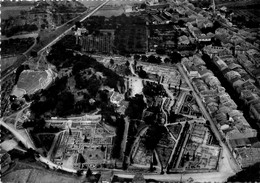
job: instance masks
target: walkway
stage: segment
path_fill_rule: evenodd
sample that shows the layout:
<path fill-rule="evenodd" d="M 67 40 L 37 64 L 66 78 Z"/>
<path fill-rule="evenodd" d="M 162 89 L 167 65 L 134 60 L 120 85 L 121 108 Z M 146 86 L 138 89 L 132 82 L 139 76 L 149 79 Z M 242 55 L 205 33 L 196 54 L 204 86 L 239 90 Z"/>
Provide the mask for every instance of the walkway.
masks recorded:
<path fill-rule="evenodd" d="M 227 155 L 229 158 L 227 159 L 231 160 L 230 163 L 230 165 L 235 172 L 237 172 L 241 170 L 241 169 L 238 165 L 230 150 L 226 144 L 222 142 L 222 137 L 219 131 L 215 125 L 215 124 L 211 118 L 211 117 L 203 104 L 201 99 L 195 91 L 192 84 L 191 83 L 181 64 L 177 64 L 177 66 L 180 72 L 185 79 L 186 82 L 192 90 L 193 92 L 193 94 L 196 100 L 198 105 L 199 105 L 200 109 L 206 118 L 210 123 L 211 128 L 216 137 L 220 143 L 224 150 L 228 152 Z"/>
<path fill-rule="evenodd" d="M 36 38 L 38 35 L 39 34 L 34 32 L 32 33 L 23 34 L 19 35 L 11 36 L 12 37 L 1 36 L 1 39 L 2 41 L 11 39 L 15 39 L 19 38 L 17 39 L 30 38 L 31 37 Z"/>

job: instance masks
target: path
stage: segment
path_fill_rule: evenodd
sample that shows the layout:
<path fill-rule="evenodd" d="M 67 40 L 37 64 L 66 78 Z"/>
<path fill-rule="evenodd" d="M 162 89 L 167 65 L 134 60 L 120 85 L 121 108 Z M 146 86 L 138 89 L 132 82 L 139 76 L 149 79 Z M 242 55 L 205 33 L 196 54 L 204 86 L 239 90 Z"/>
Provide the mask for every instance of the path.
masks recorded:
<path fill-rule="evenodd" d="M 29 33 L 25 34 L 17 35 L 9 37 L 3 36 L 2 34 L 1 39 L 2 41 L 12 39 L 19 39 L 30 38 L 31 37 L 36 38 L 38 35 L 38 33 L 32 32 L 34 33 Z"/>
<path fill-rule="evenodd" d="M 222 137 L 220 133 L 215 124 L 211 118 L 211 117 L 203 104 L 201 99 L 195 91 L 192 84 L 191 83 L 181 64 L 177 64 L 177 66 L 180 72 L 185 79 L 186 82 L 192 90 L 194 92 L 192 92 L 196 100 L 198 105 L 199 105 L 200 109 L 206 118 L 210 123 L 211 128 L 216 137 L 220 143 L 220 144 L 223 148 L 224 149 L 228 152 L 227 155 L 231 161 L 230 164 L 230 165 L 235 172 L 237 172 L 241 170 L 241 169 L 238 165 L 232 154 L 230 150 L 226 144 L 222 142 Z"/>

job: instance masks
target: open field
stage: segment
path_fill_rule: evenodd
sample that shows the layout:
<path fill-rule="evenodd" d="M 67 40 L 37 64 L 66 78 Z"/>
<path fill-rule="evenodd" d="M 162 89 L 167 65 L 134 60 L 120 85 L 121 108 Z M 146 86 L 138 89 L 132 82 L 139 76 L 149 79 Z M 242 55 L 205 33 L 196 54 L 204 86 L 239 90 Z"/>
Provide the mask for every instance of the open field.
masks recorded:
<path fill-rule="evenodd" d="M 2 58 L 1 61 L 1 70 L 5 70 L 6 69 L 12 65 L 14 64 L 12 63 L 15 63 L 17 59 L 17 58 L 15 55 L 14 57 Z"/>
<path fill-rule="evenodd" d="M 13 6 L 11 7 L 1 7 L 1 19 L 4 20 L 2 19 L 7 19 L 11 16 L 14 17 L 20 15 L 20 11 L 23 10 L 29 10 L 31 6 Z"/>
<path fill-rule="evenodd" d="M 110 5 L 127 5 L 131 4 L 140 3 L 144 2 L 144 0 L 112 0 L 107 4 Z M 79 1 L 87 7 L 96 6 L 103 2 L 102 0 L 97 0 L 93 1 L 87 0 L 81 0 L 83 1 Z"/>
<path fill-rule="evenodd" d="M 115 16 L 119 16 L 124 13 L 124 12 L 123 8 L 119 8 L 121 9 L 114 9 L 116 10 L 110 9 L 102 9 L 95 13 L 93 16 L 103 16 L 108 17 Z"/>

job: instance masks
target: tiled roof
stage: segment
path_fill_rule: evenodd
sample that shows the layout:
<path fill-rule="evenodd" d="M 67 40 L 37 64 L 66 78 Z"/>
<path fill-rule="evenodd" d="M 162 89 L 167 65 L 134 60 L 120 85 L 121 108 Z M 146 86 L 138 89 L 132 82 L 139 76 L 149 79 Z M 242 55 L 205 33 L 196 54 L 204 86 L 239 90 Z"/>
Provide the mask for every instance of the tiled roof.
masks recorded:
<path fill-rule="evenodd" d="M 232 63 L 228 65 L 229 68 L 233 70 L 233 69 L 238 68 L 243 68 L 239 65 L 234 63 Z"/>
<path fill-rule="evenodd" d="M 237 148 L 236 150 L 237 154 L 239 154 L 240 155 L 242 159 L 241 161 L 242 167 L 247 167 L 254 164 L 258 162 L 260 162 L 260 148 Z"/>

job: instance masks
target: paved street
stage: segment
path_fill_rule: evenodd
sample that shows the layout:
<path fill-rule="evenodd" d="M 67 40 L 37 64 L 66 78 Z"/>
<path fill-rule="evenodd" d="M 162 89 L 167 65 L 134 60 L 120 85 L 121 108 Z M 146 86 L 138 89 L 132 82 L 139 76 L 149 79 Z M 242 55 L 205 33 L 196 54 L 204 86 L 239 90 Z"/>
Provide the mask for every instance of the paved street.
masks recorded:
<path fill-rule="evenodd" d="M 201 98 L 198 95 L 194 89 L 193 86 L 190 81 L 181 64 L 177 64 L 177 66 L 180 72 L 185 79 L 186 82 L 192 90 L 193 92 L 194 97 L 195 97 L 198 104 L 202 112 L 206 118 L 210 123 L 211 128 L 224 150 L 228 152 L 226 155 L 229 157 L 230 161 L 230 165 L 235 172 L 237 172 L 242 169 L 237 165 L 236 161 L 232 155 L 232 154 L 229 149 L 227 145 L 226 144 L 222 142 L 222 138 L 220 133 L 210 116 L 203 103 L 202 102 Z"/>
<path fill-rule="evenodd" d="M 36 38 L 38 35 L 39 34 L 34 32 L 32 33 L 25 34 L 12 36 L 11 37 L 1 36 L 1 40 L 6 40 L 20 38 L 18 39 L 29 38 L 31 37 Z"/>

